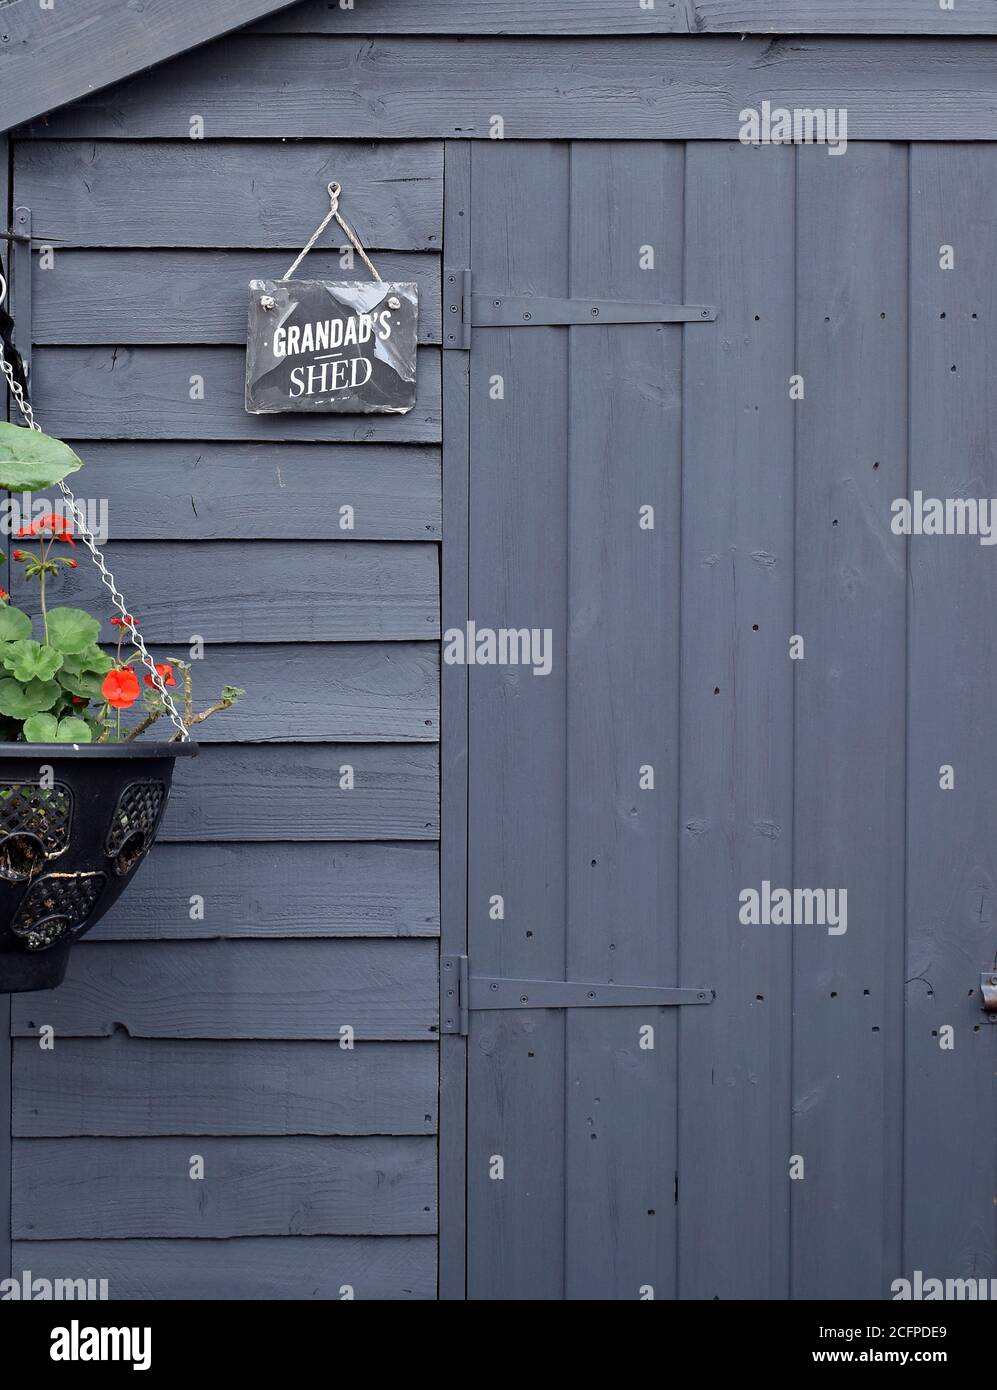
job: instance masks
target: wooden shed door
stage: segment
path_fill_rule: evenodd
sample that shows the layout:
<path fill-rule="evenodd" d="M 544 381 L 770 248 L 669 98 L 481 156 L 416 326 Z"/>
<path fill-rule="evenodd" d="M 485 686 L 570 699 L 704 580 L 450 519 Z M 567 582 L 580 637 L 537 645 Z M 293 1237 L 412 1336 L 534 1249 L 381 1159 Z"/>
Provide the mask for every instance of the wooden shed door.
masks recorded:
<path fill-rule="evenodd" d="M 866 144 L 847 152 L 718 144 L 482 141 L 448 156 L 445 329 L 466 343 L 444 354 L 445 535 L 459 558 L 466 505 L 467 577 L 445 582 L 444 662 L 459 658 L 458 625 L 475 662 L 444 668 L 453 720 L 445 766 L 444 1080 L 459 1091 L 466 1026 L 466 1245 L 466 1291 L 471 1298 L 886 1298 L 903 1275 L 980 1276 L 992 1265 L 994 1132 L 976 1110 L 992 1075 L 978 979 L 994 957 L 993 913 L 973 916 L 994 862 L 975 817 L 994 802 L 993 740 L 973 751 L 970 731 L 987 719 L 996 650 L 980 637 L 996 586 L 985 548 L 965 537 L 909 543 L 890 529 L 892 499 L 942 489 L 945 450 L 992 495 L 993 460 L 976 449 L 993 407 L 979 377 L 993 299 L 982 244 L 960 280 L 938 276 L 952 206 L 962 227 L 994 233 L 991 148 Z M 846 931 L 823 925 L 745 925 L 738 917 L 743 890 L 846 891 Z M 557 323 L 549 298 L 715 306 L 716 322 Z M 584 984 L 709 990 L 713 1001 L 568 1008 Z M 463 1135 L 443 1134 L 444 1188 L 462 1160 Z M 509 327 L 507 299 L 537 296 L 535 318 Z M 443 1193 L 444 1274 L 460 1207 Z M 971 639 L 955 635 L 945 614 L 958 593 Z M 939 764 L 957 761 L 960 794 L 939 789 Z M 466 951 L 460 896 L 466 794 Z M 955 1028 L 955 1049 L 939 1048 L 942 1024 Z M 513 980 L 559 982 L 545 992 Z"/>

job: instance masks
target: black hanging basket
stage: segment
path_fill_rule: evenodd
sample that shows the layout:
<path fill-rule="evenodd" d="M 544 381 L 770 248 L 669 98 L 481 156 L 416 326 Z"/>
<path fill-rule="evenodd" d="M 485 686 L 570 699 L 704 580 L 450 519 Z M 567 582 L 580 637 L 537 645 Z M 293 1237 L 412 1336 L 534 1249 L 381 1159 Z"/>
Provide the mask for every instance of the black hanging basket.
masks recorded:
<path fill-rule="evenodd" d="M 190 741 L 78 746 L 0 743 L 0 993 L 23 992 L 56 987 L 64 978 L 71 946 L 105 914 L 129 882 L 153 842 L 167 804 L 176 756 L 195 755 L 198 746 Z"/>

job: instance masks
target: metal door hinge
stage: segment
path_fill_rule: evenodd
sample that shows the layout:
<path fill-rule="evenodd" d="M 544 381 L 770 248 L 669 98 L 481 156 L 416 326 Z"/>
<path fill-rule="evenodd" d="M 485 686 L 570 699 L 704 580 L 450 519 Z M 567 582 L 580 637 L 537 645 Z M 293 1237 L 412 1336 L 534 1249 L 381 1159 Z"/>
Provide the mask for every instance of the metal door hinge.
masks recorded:
<path fill-rule="evenodd" d="M 464 1035 L 468 1034 L 468 959 L 466 955 L 442 955 L 440 963 L 440 1033 L 458 1033 Z"/>
<path fill-rule="evenodd" d="M 666 305 L 649 301 L 631 302 L 583 298 L 562 298 L 546 296 L 472 293 L 472 272 L 466 269 L 448 271 L 445 277 L 443 345 L 445 349 L 469 349 L 472 327 L 527 327 L 613 324 L 686 323 L 716 321 L 716 307 L 697 305 Z"/>
<path fill-rule="evenodd" d="M 444 278 L 443 331 L 443 349 L 469 349 L 471 328 L 470 315 L 471 287 L 471 272 L 467 269 L 447 272 Z"/>
<path fill-rule="evenodd" d="M 469 1012 L 477 1011 L 524 1009 L 702 1005 L 713 1002 L 714 993 L 711 989 L 632 985 L 599 982 L 546 980 L 471 975 L 467 956 L 443 955 L 441 959 L 441 1033 L 468 1033 Z"/>
<path fill-rule="evenodd" d="M 997 969 L 981 973 L 982 1007 L 990 1023 L 997 1023 Z"/>

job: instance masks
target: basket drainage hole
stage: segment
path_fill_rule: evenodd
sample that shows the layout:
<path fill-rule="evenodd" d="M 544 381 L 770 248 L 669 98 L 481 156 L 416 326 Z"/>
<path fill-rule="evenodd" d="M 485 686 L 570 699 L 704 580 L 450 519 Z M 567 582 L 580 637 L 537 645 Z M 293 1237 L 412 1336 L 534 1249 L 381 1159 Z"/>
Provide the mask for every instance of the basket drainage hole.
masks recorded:
<path fill-rule="evenodd" d="M 114 857 L 113 862 L 115 873 L 119 876 L 125 876 L 141 860 L 147 847 L 147 837 L 142 831 L 134 830 L 126 839 L 118 852 Z"/>
<path fill-rule="evenodd" d="M 46 862 L 46 853 L 40 839 L 29 833 L 9 836 L 0 846 L 0 878 L 12 881 L 21 881 L 39 872 Z"/>

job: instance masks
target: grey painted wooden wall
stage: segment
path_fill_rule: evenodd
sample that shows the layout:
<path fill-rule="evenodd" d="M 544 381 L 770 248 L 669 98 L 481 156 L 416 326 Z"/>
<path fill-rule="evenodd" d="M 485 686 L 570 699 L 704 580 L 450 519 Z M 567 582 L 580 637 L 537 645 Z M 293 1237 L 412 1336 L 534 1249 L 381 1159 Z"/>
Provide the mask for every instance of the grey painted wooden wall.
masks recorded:
<path fill-rule="evenodd" d="M 474 208 L 480 273 L 524 271 L 534 292 L 595 292 L 597 230 L 552 196 L 572 159 L 609 173 L 607 226 L 635 213 L 618 189 L 650 169 L 670 243 L 670 288 L 722 308 L 718 328 L 681 346 L 675 329 L 647 394 L 685 450 L 684 478 L 665 472 L 676 549 L 665 562 L 689 609 L 654 668 L 685 771 L 669 767 L 674 803 L 653 837 L 672 856 L 656 889 L 679 907 L 668 938 L 625 942 L 647 967 L 680 962 L 735 1001 L 733 1014 L 705 1010 L 673 1023 L 683 1069 L 661 1074 L 669 1124 L 650 1156 L 693 1177 L 659 1223 L 660 1297 L 851 1293 L 857 1250 L 869 1288 L 901 1259 L 929 1270 L 987 1249 L 992 1111 L 966 1129 L 966 1108 L 989 1084 L 979 1032 L 951 1060 L 931 1036 L 944 1008 L 968 1007 L 965 971 L 991 927 L 992 652 L 970 647 L 994 602 L 988 552 L 950 544 L 904 557 L 873 516 L 883 496 L 956 485 L 954 458 L 990 436 L 990 332 L 994 151 L 994 138 L 995 38 L 991 4 L 962 0 L 951 16 L 892 0 L 828 5 L 717 0 L 663 6 L 359 0 L 353 13 L 316 0 L 13 133 L 0 193 L 56 241 L 55 268 L 33 275 L 34 387 L 41 421 L 80 444 L 93 492 L 111 498 L 111 562 L 151 638 L 170 646 L 204 635 L 203 692 L 231 680 L 250 691 L 237 710 L 205 727 L 203 756 L 181 769 L 162 842 L 116 910 L 80 948 L 63 989 L 12 1003 L 12 1267 L 106 1278 L 118 1297 L 334 1297 L 429 1298 L 436 1294 L 438 1029 L 441 431 L 461 387 L 460 357 L 439 353 L 445 142 L 479 138 L 502 112 L 510 142 L 472 146 L 489 197 Z M 406 417 L 248 417 L 241 407 L 246 279 L 282 271 L 322 213 L 331 176 L 383 270 L 422 284 L 419 405 Z M 759 854 L 774 878 L 796 861 L 814 881 L 857 875 L 880 928 L 832 959 L 827 941 L 754 943 L 731 956 L 717 925 L 725 900 L 755 874 Z M 575 1136 L 549 1165 L 549 1204 L 525 1243 L 475 1248 L 475 1270 L 500 1292 L 578 1293 L 591 1265 L 562 1266 L 557 1223 L 587 1204 L 564 1176 L 586 1145 Z M 741 107 L 763 97 L 812 105 L 814 87 L 851 108 L 848 158 L 732 146 Z M 943 304 L 926 267 L 954 215 L 973 237 L 977 266 Z M 756 1163 L 792 1144 L 835 1156 L 791 1201 L 783 1176 Z M 947 807 L 910 794 L 940 761 L 970 767 L 956 826 Z M 781 659 L 783 628 L 820 633 L 818 649 L 795 674 Z M 469 530 L 458 515 L 445 540 L 444 573 L 459 592 Z M 825 384 L 794 412 L 783 384 L 792 366 Z M 577 283 L 565 288 L 549 249 L 575 243 Z M 447 839 L 450 903 L 461 889 L 460 828 Z M 515 236 L 501 223 L 509 190 L 531 199 Z M 817 1257 L 813 1237 L 829 1212 L 843 1214 Z M 317 273 L 339 273 L 328 248 L 305 264 Z M 773 752 L 761 737 L 774 720 L 790 740 Z M 341 503 L 356 506 L 357 530 L 337 531 Z M 41 1022 L 57 1027 L 55 1052 L 37 1048 Z M 737 549 L 754 556 L 737 568 L 709 560 Z M 356 791 L 337 790 L 342 764 L 356 767 Z M 206 1159 L 205 1183 L 187 1177 L 191 1154 Z M 583 965 L 588 937 L 568 941 L 558 942 Z M 337 1047 L 342 1024 L 357 1028 L 355 1051 Z M 206 897 L 205 921 L 189 920 L 192 893 Z M 464 1139 L 452 1126 L 443 1139 L 456 1162 Z M 512 806 L 500 835 L 523 834 Z M 448 1192 L 452 1232 L 464 1199 Z M 548 250 L 526 259 L 525 232 Z M 612 570 L 620 594 L 635 576 Z"/>
<path fill-rule="evenodd" d="M 78 951 L 68 982 L 54 994 L 13 999 L 13 1269 L 108 1278 L 117 1297 L 336 1297 L 349 1284 L 358 1298 L 423 1298 L 435 1295 L 437 1042 L 440 437 L 439 272 L 443 186 L 441 144 L 265 140 L 131 140 L 126 129 L 101 142 L 14 138 L 12 197 L 57 244 L 54 267 L 33 270 L 34 398 L 45 427 L 74 441 L 87 464 L 79 494 L 109 498 L 112 566 L 149 639 L 173 651 L 200 633 L 208 654 L 196 670 L 200 698 L 210 699 L 225 681 L 248 689 L 237 710 L 204 726 L 201 757 L 181 770 L 162 837 L 135 888 Z M 383 272 L 420 281 L 423 299 L 418 407 L 406 417 L 248 416 L 241 403 L 248 279 L 282 272 L 329 204 L 324 185 L 335 177 Z M 314 255 L 307 271 L 344 278 L 334 249 Z M 101 612 L 99 584 L 81 566 L 76 593 Z M 38 1027 L 56 1026 L 55 1051 L 38 1048 Z M 339 531 L 341 504 L 355 507 L 356 530 Z M 204 921 L 190 921 L 190 894 L 204 896 Z M 339 791 L 340 767 L 355 768 L 355 790 Z M 338 1047 L 344 1024 L 356 1029 L 355 1050 Z M 188 1176 L 193 1154 L 204 1157 L 205 1181 Z"/>

